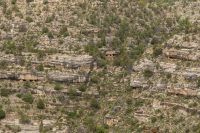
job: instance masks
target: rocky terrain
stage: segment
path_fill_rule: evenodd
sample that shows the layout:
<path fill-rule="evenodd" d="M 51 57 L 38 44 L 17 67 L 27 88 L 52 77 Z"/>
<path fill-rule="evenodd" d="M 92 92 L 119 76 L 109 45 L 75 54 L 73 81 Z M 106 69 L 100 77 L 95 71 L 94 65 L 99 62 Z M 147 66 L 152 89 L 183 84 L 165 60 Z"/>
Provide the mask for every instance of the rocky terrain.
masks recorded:
<path fill-rule="evenodd" d="M 200 0 L 139 0 L 137 1 L 129 0 L 11 0 L 0 0 L 0 133 L 122 133 L 200 133 L 200 124 L 199 120 L 200 112 L 200 9 Z"/>

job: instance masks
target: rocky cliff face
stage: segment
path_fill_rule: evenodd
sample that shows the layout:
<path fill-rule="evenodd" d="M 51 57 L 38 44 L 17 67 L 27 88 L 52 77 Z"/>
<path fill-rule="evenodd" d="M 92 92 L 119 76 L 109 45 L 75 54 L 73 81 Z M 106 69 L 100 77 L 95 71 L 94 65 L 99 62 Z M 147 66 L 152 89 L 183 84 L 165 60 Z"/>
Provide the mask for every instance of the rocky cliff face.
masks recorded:
<path fill-rule="evenodd" d="M 72 0 L 0 0 L 0 132 L 13 132 L 36 133 L 40 132 L 59 133 L 119 133 L 124 132 L 128 133 L 161 132 L 169 133 L 174 132 L 181 132 L 194 133 L 199 132 L 200 128 L 199 118 L 200 106 L 199 100 L 200 94 L 199 88 L 200 86 L 200 19 L 200 0 L 194 0 L 189 1 L 181 0 L 173 0 L 175 1 L 163 0 L 159 1 L 155 0 L 150 1 L 146 0 L 135 1 L 131 0 Z"/>

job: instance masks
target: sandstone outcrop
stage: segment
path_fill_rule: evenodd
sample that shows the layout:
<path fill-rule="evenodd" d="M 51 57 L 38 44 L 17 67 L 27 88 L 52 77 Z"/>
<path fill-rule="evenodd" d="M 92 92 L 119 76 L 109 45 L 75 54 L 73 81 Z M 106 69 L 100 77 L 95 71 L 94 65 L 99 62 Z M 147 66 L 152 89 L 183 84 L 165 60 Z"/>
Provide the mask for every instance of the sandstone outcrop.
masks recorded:
<path fill-rule="evenodd" d="M 130 86 L 134 88 L 147 88 L 150 86 L 148 85 L 146 80 L 142 78 L 135 78 L 137 79 L 132 79 L 130 82 Z"/>
<path fill-rule="evenodd" d="M 163 52 L 165 55 L 166 56 L 170 58 L 177 59 L 186 60 L 195 61 L 199 61 L 200 59 L 200 52 L 198 51 L 196 51 L 188 49 L 176 49 L 173 48 L 169 49 L 165 49 Z"/>
<path fill-rule="evenodd" d="M 86 81 L 86 77 L 81 75 L 69 73 L 56 72 L 56 71 L 54 72 L 50 72 L 47 74 L 47 78 L 50 80 L 60 82 L 84 82 Z"/>
<path fill-rule="evenodd" d="M 142 71 L 146 69 L 148 69 L 152 71 L 154 71 L 155 67 L 155 65 L 152 61 L 147 59 L 142 59 L 144 60 L 139 60 L 141 61 L 137 64 L 139 65 L 134 65 L 133 68 L 134 71 Z"/>

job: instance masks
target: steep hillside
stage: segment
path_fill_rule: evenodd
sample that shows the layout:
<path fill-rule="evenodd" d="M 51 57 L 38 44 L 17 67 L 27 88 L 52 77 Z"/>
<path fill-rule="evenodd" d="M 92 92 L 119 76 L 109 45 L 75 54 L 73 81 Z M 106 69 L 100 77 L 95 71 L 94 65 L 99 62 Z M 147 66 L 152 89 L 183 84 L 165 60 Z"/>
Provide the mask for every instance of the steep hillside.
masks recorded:
<path fill-rule="evenodd" d="M 118 133 L 126 132 L 127 133 L 174 133 L 178 132 L 183 133 L 196 133 L 200 132 L 200 125 L 199 121 L 200 109 L 199 97 L 200 77 L 200 0 L 136 0 L 24 0 L 0 0 L 0 133 L 20 132 L 25 133 Z"/>

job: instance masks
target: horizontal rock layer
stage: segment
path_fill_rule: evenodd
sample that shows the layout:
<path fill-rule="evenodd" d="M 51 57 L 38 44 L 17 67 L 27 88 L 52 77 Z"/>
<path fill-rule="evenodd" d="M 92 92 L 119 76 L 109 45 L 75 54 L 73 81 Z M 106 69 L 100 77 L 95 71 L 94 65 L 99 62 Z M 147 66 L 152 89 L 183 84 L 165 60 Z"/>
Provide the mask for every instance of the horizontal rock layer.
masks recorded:
<path fill-rule="evenodd" d="M 49 81 L 64 82 L 68 82 L 72 83 L 77 82 L 85 82 L 86 80 L 87 74 L 83 74 L 71 73 L 65 73 L 58 71 L 50 71 L 52 72 L 43 73 L 39 73 L 23 72 L 0 72 L 0 79 L 5 80 L 16 80 L 33 81 L 46 81 L 51 80 Z"/>

